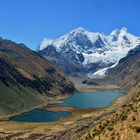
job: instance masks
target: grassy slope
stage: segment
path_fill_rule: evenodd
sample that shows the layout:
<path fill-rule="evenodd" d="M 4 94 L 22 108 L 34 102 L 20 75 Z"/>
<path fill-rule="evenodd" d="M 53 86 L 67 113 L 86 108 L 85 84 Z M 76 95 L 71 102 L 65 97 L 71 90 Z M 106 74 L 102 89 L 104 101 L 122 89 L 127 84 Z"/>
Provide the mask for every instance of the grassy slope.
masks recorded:
<path fill-rule="evenodd" d="M 37 91 L 32 89 L 33 88 L 25 88 L 25 87 L 21 85 L 20 88 L 16 86 L 11 85 L 7 87 L 7 86 L 0 82 L 0 108 L 1 114 L 11 114 L 11 113 L 13 114 L 21 111 L 22 112 L 24 110 L 29 109 L 35 106 L 39 105 L 43 103 L 43 101 L 41 97 Z"/>

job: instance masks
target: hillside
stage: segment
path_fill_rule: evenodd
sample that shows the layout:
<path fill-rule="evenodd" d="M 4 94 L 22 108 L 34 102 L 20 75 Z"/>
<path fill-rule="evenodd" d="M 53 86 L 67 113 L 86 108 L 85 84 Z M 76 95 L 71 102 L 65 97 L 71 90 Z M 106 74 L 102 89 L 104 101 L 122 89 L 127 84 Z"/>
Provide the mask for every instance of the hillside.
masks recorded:
<path fill-rule="evenodd" d="M 140 71 L 140 45 L 138 46 L 137 47 L 133 49 L 128 52 L 127 56 L 120 60 L 118 64 L 115 68 L 112 68 L 107 71 L 107 78 L 111 79 L 112 76 L 114 80 L 115 79 L 118 84 L 124 88 L 128 89 L 134 87 L 139 83 L 140 79 L 139 75 Z"/>
<path fill-rule="evenodd" d="M 140 46 L 137 46 L 136 48 L 130 51 L 126 57 L 120 60 L 119 64 L 115 67 L 109 70 L 107 74 L 109 78 L 113 76 L 114 80 L 115 78 L 117 83 L 118 84 L 123 88 L 128 91 L 129 97 L 130 97 L 127 103 L 125 104 L 116 111 L 110 115 L 106 115 L 106 117 L 96 125 L 89 128 L 85 131 L 79 135 L 77 139 L 84 140 L 92 140 L 90 139 L 97 140 L 101 140 L 105 139 L 107 140 L 111 139 L 113 140 L 117 139 L 122 140 L 139 140 L 140 138 L 140 122 L 139 118 L 140 114 L 140 75 L 139 77 L 140 69 Z"/>
<path fill-rule="evenodd" d="M 24 44 L 18 44 L 9 40 L 1 39 L 0 42 L 0 115 L 2 115 L 20 112 L 45 103 L 48 98 L 48 97 L 52 97 L 60 95 L 70 94 L 74 92 L 75 90 L 74 86 L 70 81 L 66 79 L 62 73 L 43 58 L 36 53 L 27 48 Z"/>

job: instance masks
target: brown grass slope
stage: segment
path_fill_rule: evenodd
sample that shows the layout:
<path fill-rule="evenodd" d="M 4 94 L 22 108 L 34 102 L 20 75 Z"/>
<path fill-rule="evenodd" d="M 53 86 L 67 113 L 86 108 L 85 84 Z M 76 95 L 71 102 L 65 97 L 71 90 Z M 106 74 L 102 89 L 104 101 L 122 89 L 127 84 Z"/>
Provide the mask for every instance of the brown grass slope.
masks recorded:
<path fill-rule="evenodd" d="M 74 86 L 70 81 L 66 79 L 62 73 L 43 58 L 36 53 L 27 48 L 24 44 L 18 44 L 9 40 L 0 39 L 0 44 L 0 114 L 7 114 L 16 113 L 20 111 L 28 109 L 45 103 L 45 98 L 48 97 L 52 97 L 60 95 L 70 94 L 74 92 L 75 90 Z"/>

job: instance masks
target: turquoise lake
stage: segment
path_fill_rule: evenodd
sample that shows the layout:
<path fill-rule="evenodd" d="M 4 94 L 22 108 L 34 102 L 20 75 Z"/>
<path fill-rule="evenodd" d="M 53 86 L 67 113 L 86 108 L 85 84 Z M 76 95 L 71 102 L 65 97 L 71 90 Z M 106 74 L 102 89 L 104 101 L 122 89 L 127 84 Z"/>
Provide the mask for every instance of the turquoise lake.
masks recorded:
<path fill-rule="evenodd" d="M 72 113 L 66 112 L 53 112 L 45 110 L 35 109 L 32 110 L 28 112 L 23 113 L 20 115 L 14 116 L 9 119 L 11 120 L 21 122 L 47 122 L 56 121 L 60 118 L 65 117 L 70 115 Z"/>
<path fill-rule="evenodd" d="M 84 92 L 86 93 L 76 93 L 68 98 L 66 98 L 62 103 L 56 104 L 59 106 L 72 106 L 78 109 L 82 109 L 97 108 L 102 108 L 106 107 L 112 103 L 114 101 L 120 97 L 126 95 L 125 93 L 121 92 L 87 92 L 88 93 Z M 69 116 L 72 113 L 68 112 L 53 112 L 45 110 L 34 109 L 28 112 L 23 113 L 20 115 L 14 116 L 10 118 L 10 120 L 22 122 L 50 122 L 58 120 L 60 118 Z"/>
<path fill-rule="evenodd" d="M 72 96 L 64 100 L 65 101 L 61 104 L 58 105 L 71 106 L 73 106 L 79 109 L 97 108 L 103 108 L 109 105 L 114 101 L 120 97 L 126 95 L 125 93 L 121 92 L 95 92 L 91 93 L 89 92 L 86 92 L 82 93 L 76 93 Z"/>

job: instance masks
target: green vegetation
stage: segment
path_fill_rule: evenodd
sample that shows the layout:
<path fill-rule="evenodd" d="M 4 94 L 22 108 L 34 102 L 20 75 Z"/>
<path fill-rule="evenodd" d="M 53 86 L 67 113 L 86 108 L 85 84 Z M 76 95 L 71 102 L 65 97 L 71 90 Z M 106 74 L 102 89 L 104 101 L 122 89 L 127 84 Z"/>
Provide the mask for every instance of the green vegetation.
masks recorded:
<path fill-rule="evenodd" d="M 16 86 L 13 85 L 7 86 L 0 82 L 0 111 L 4 113 L 4 114 L 8 114 L 15 113 L 18 111 L 19 112 L 23 110 L 28 109 L 43 103 L 43 100 L 39 97 L 39 93 L 35 90 L 34 90 L 31 88 L 25 88 L 24 86 L 20 85 L 20 88 Z"/>

